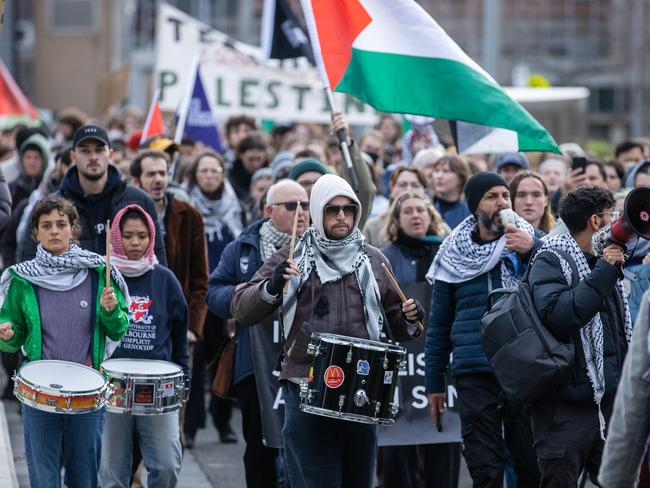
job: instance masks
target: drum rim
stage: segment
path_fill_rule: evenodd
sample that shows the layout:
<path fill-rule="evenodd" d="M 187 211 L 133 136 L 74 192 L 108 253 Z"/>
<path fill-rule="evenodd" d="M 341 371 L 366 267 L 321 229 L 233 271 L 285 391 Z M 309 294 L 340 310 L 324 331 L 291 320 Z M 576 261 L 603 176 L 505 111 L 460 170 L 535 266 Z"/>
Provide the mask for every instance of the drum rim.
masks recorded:
<path fill-rule="evenodd" d="M 96 395 L 102 395 L 107 387 L 105 378 L 99 371 L 85 365 L 68 361 L 58 360 L 37 360 L 27 362 L 17 370 L 14 376 L 14 381 L 20 383 L 34 391 L 41 392 L 55 396 L 63 397 L 67 396 L 76 397 L 80 397 Z M 41 386 L 29 380 L 19 373 L 25 367 L 39 363 L 45 362 L 52 363 L 62 363 L 81 367 L 89 370 L 98 375 L 103 382 L 101 386 L 92 389 L 72 391 L 70 390 L 53 388 L 49 386 Z"/>
<path fill-rule="evenodd" d="M 308 413 L 330 418 L 355 422 L 373 425 L 391 425 L 395 423 L 395 418 L 387 418 L 371 417 L 358 414 L 353 414 L 345 412 L 339 412 L 321 407 L 316 407 L 302 402 L 299 406 L 300 410 Z"/>
<path fill-rule="evenodd" d="M 380 342 L 369 339 L 348 336 L 330 333 L 320 332 L 313 332 L 311 337 L 314 339 L 319 339 L 325 342 L 347 346 L 357 346 L 363 349 L 379 351 L 380 352 L 387 351 L 402 354 L 406 354 L 406 349 L 403 347 L 396 344 Z"/>
<path fill-rule="evenodd" d="M 136 378 L 151 379 L 161 378 L 164 379 L 170 379 L 184 376 L 184 373 L 181 367 L 177 364 L 169 361 L 154 359 L 132 358 L 110 358 L 103 361 L 100 366 L 102 372 L 104 372 L 113 378 L 124 379 Z M 148 375 L 142 372 L 132 373 L 111 370 L 110 365 L 106 368 L 105 364 L 111 361 L 130 361 L 138 363 L 144 363 L 142 362 L 152 363 L 154 362 L 174 366 L 178 371 L 167 373 L 159 373 Z"/>

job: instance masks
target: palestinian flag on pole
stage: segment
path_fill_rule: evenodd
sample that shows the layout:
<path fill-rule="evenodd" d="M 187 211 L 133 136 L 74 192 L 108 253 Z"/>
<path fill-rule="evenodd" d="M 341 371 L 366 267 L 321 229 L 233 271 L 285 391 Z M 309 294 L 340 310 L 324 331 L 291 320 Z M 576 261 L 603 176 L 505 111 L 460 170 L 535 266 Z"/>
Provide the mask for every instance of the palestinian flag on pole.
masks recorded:
<path fill-rule="evenodd" d="M 552 137 L 521 105 L 516 102 L 476 63 L 470 58 L 414 0 L 301 0 L 316 59 L 324 82 L 334 90 L 350 94 L 372 106 L 379 111 L 430 116 L 504 129 L 515 136 L 519 151 L 559 151 Z"/>

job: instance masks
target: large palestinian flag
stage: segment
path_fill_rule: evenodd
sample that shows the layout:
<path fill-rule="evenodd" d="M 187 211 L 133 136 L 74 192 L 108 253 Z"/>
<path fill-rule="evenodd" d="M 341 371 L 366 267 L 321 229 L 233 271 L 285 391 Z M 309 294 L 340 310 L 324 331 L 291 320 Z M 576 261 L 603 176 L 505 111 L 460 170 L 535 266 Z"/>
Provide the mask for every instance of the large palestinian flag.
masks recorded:
<path fill-rule="evenodd" d="M 350 94 L 381 111 L 423 115 L 472 123 L 511 131 L 520 151 L 559 151 L 552 137 L 521 105 L 516 102 L 476 63 L 470 58 L 414 0 L 301 0 L 315 54 L 323 79 L 334 90 Z"/>

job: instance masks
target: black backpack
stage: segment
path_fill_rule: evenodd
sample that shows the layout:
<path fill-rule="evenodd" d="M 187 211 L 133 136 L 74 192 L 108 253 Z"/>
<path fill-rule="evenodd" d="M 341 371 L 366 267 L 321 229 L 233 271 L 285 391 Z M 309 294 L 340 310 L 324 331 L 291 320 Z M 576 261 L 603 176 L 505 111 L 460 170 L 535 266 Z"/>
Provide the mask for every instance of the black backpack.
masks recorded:
<path fill-rule="evenodd" d="M 557 340 L 544 325 L 536 310 L 528 278 L 529 271 L 538 253 L 531 261 L 523 277 L 517 286 L 509 289 L 503 288 L 492 290 L 488 296 L 488 310 L 481 320 L 480 325 L 481 338 L 486 355 L 492 367 L 494 375 L 510 401 L 525 404 L 530 403 L 547 395 L 555 390 L 567 380 L 575 357 L 575 345 L 572 341 L 567 343 Z M 570 264 L 572 271 L 572 286 L 578 285 L 579 277 L 572 258 L 565 252 L 553 249 Z M 495 295 L 503 296 L 492 304 Z"/>

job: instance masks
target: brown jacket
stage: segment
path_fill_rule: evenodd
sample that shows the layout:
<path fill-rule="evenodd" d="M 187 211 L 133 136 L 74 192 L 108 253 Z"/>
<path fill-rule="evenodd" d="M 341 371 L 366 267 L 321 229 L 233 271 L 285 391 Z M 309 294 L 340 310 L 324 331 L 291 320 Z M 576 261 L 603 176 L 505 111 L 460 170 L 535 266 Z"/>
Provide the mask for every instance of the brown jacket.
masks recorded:
<path fill-rule="evenodd" d="M 175 275 L 181 284 L 189 311 L 189 329 L 199 337 L 202 337 L 207 310 L 207 305 L 205 299 L 208 281 L 207 246 L 204 233 L 204 226 L 201 214 L 189 203 L 175 199 L 168 193 L 167 196 L 169 200 L 165 216 L 165 242 L 168 266 Z"/>
<path fill-rule="evenodd" d="M 311 358 L 306 352 L 311 332 L 325 332 L 363 338 L 368 338 L 361 295 L 357 286 L 354 274 L 349 274 L 341 280 L 323 285 L 314 272 L 300 290 L 294 321 L 284 345 L 284 359 L 280 379 L 307 377 Z M 261 289 L 271 277 L 277 264 L 288 257 L 289 246 L 285 246 L 277 252 L 259 269 L 250 282 L 238 285 L 231 300 L 231 314 L 240 325 L 253 325 L 259 322 L 281 304 L 280 297 L 274 305 L 264 301 L 260 294 Z M 382 305 L 395 341 L 403 341 L 411 339 L 416 332 L 416 326 L 405 321 L 401 312 L 401 300 L 397 294 L 390 286 L 381 268 L 382 261 L 390 270 L 390 263 L 378 249 L 369 245 L 365 245 L 380 292 Z M 312 305 L 312 286 L 314 301 Z"/>

